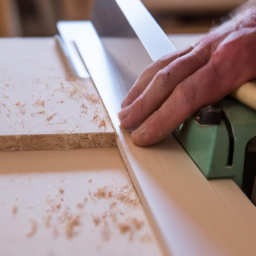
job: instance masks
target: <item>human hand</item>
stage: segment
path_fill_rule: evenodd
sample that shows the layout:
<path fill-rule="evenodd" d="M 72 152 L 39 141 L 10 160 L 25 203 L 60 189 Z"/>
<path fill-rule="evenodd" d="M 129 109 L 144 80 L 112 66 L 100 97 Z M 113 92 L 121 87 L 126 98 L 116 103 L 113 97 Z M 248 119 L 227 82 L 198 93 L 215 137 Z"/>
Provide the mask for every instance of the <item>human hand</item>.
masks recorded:
<path fill-rule="evenodd" d="M 202 39 L 194 46 L 165 56 L 152 64 L 144 70 L 135 83 L 121 105 L 123 110 L 118 114 L 121 128 L 132 131 L 132 139 L 135 144 L 142 146 L 153 144 L 161 140 L 202 107 L 216 103 L 228 94 L 236 89 L 247 81 L 256 77 L 256 6 L 247 10 L 243 15 L 238 18 L 234 18 L 211 32 Z"/>

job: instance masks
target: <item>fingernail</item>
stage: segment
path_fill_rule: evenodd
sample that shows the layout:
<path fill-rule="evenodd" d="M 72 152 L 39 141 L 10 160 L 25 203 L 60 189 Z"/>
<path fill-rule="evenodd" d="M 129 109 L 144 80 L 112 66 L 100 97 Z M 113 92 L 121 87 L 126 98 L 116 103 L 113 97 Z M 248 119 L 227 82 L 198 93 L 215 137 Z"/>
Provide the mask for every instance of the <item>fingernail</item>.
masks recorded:
<path fill-rule="evenodd" d="M 118 113 L 118 117 L 119 121 L 121 121 L 129 116 L 129 112 L 131 112 L 127 109 L 125 109 L 123 110 Z"/>
<path fill-rule="evenodd" d="M 122 131 L 126 131 L 132 133 L 134 131 L 132 130 L 128 130 L 126 129 L 121 126 L 121 122 L 119 122 L 119 127 Z"/>
<path fill-rule="evenodd" d="M 147 130 L 147 126 L 143 124 L 138 128 L 138 129 L 133 132 L 132 131 L 132 136 L 133 140 L 135 143 L 141 145 L 139 144 L 143 143 L 144 140 L 146 135 Z"/>

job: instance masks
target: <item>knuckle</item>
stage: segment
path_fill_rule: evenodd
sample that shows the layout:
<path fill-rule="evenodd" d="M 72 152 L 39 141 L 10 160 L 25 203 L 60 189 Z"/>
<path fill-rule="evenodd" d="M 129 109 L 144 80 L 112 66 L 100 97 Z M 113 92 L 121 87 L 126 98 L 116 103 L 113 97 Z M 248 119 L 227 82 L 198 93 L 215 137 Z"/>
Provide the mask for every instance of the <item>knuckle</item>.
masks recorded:
<path fill-rule="evenodd" d="M 169 65 L 173 58 L 173 54 L 169 54 L 164 56 L 163 57 L 156 61 L 157 65 L 161 67 L 162 68 L 167 67 L 165 66 Z"/>
<path fill-rule="evenodd" d="M 166 132 L 166 119 L 161 113 L 161 111 L 157 110 L 154 112 L 156 123 L 157 124 L 156 127 L 155 136 L 159 138 L 162 138 L 166 136 L 167 135 Z"/>
<path fill-rule="evenodd" d="M 156 83 L 157 87 L 159 87 L 161 89 L 167 88 L 165 87 L 168 85 L 168 81 L 170 76 L 170 72 L 168 71 L 162 70 L 158 72 L 155 78 L 156 79 Z"/>
<path fill-rule="evenodd" d="M 190 77 L 186 79 L 182 85 L 181 87 L 180 85 L 179 96 L 181 97 L 178 97 L 182 100 L 183 104 L 185 104 L 189 106 L 193 106 L 195 102 L 198 90 L 198 86 L 199 84 L 195 76 L 190 76 Z"/>
<path fill-rule="evenodd" d="M 192 60 L 200 67 L 204 65 L 206 62 L 206 56 L 205 51 L 207 50 L 201 49 L 195 49 L 192 55 L 191 56 Z"/>

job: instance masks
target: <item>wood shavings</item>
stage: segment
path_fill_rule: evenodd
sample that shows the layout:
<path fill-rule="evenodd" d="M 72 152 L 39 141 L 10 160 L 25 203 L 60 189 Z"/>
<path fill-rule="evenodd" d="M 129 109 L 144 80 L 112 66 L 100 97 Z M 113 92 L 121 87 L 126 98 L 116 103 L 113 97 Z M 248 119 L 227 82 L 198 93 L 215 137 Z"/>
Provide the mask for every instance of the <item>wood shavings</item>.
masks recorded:
<path fill-rule="evenodd" d="M 47 116 L 47 121 L 51 121 L 53 118 L 53 117 L 57 115 L 57 113 L 54 113 L 54 114 L 48 117 Z"/>
<path fill-rule="evenodd" d="M 110 230 L 108 223 L 106 220 L 104 220 L 104 224 L 103 228 L 102 235 L 104 241 L 108 241 L 110 238 L 111 233 Z"/>
<path fill-rule="evenodd" d="M 33 106 L 40 107 L 45 107 L 45 102 L 43 100 L 37 99 L 37 100 L 33 105 Z"/>
<path fill-rule="evenodd" d="M 77 232 L 75 230 L 76 227 L 80 225 L 81 225 L 80 220 L 80 216 L 71 216 L 73 215 L 67 217 L 66 231 L 66 235 L 68 239 L 71 239 L 75 234 L 76 236 Z"/>
<path fill-rule="evenodd" d="M 59 191 L 62 195 L 63 194 L 65 190 L 61 188 L 60 187 Z"/>
<path fill-rule="evenodd" d="M 19 109 L 20 113 L 24 115 L 26 112 L 26 108 L 25 110 L 26 104 L 27 103 L 23 103 L 23 104 L 19 101 L 14 105 L 20 108 Z"/>
<path fill-rule="evenodd" d="M 7 87 L 11 86 L 9 84 L 5 84 L 6 88 Z"/>
<path fill-rule="evenodd" d="M 81 208 L 80 209 L 84 207 L 85 206 L 81 203 L 78 203 L 77 206 L 77 208 Z"/>
<path fill-rule="evenodd" d="M 119 190 L 117 190 L 117 189 L 105 186 L 98 189 L 94 194 L 95 197 L 99 199 L 115 198 L 116 199 L 122 202 L 122 203 L 129 204 L 136 206 L 139 204 L 139 200 L 135 192 L 132 187 L 126 186 L 123 187 Z"/>
<path fill-rule="evenodd" d="M 116 202 L 112 202 L 110 205 L 110 208 L 114 208 L 117 204 Z"/>
<path fill-rule="evenodd" d="M 90 191 L 88 194 L 94 203 L 97 203 L 95 199 L 92 195 Z"/>
<path fill-rule="evenodd" d="M 98 198 L 99 199 L 106 199 L 108 195 L 107 194 L 107 187 L 105 186 L 106 187 L 99 188 L 95 194 L 94 192 L 94 196 Z"/>
<path fill-rule="evenodd" d="M 96 114 L 91 121 L 92 122 L 96 124 L 98 124 L 99 129 L 100 128 L 103 128 L 104 132 L 106 130 L 107 126 L 105 119 L 102 119 Z"/>
<path fill-rule="evenodd" d="M 9 99 L 9 96 L 7 96 L 3 93 L 2 92 L 3 98 Z"/>
<path fill-rule="evenodd" d="M 128 233 L 126 232 L 130 231 L 130 225 L 129 225 L 126 223 L 119 223 L 118 226 L 120 230 L 120 233 L 123 234 Z"/>
<path fill-rule="evenodd" d="M 92 93 L 93 94 L 89 94 L 88 93 L 84 94 L 85 98 L 90 102 L 93 104 L 100 104 L 101 103 L 99 97 L 96 95 Z"/>
<path fill-rule="evenodd" d="M 31 116 L 33 117 L 38 116 L 46 113 L 44 112 L 46 111 L 38 111 L 40 112 L 32 113 Z"/>
<path fill-rule="evenodd" d="M 12 213 L 15 214 L 17 214 L 18 210 L 17 206 L 15 204 L 12 209 Z"/>
<path fill-rule="evenodd" d="M 29 233 L 27 235 L 28 238 L 32 237 L 37 231 L 38 225 L 37 227 L 37 222 L 34 220 L 29 221 L 31 222 L 31 229 Z"/>
<path fill-rule="evenodd" d="M 101 219 L 97 216 L 92 215 L 93 221 L 95 225 L 96 228 L 101 222 Z"/>
<path fill-rule="evenodd" d="M 137 230 L 139 230 L 144 226 L 144 222 L 142 221 L 137 220 L 139 219 L 133 218 L 132 221 L 133 226 L 134 225 Z"/>
<path fill-rule="evenodd" d="M 100 128 L 104 128 L 104 131 L 106 129 L 107 125 L 106 126 L 106 122 L 103 118 L 100 122 L 101 123 L 97 126 Z"/>

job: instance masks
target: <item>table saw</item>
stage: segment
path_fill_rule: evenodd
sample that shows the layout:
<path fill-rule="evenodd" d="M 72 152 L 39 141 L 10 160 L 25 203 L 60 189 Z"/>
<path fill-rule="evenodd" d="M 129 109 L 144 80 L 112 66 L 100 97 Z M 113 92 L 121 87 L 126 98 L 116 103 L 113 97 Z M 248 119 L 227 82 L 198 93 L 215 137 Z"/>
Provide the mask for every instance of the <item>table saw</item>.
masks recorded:
<path fill-rule="evenodd" d="M 160 31 L 152 18 L 138 0 L 132 0 L 132 5 L 127 7 L 124 0 L 110 0 L 131 25 L 135 16 L 140 22 L 147 21 L 148 31 L 130 31 L 131 35 L 111 36 L 111 26 L 107 36 L 103 38 L 99 28 L 93 21 L 73 22 L 60 22 L 58 26 L 61 37 L 52 38 L 0 39 L 1 56 L 0 63 L 0 113 L 1 117 L 0 132 L 0 192 L 0 255 L 138 255 L 255 255 L 256 215 L 255 207 L 242 190 L 231 174 L 223 179 L 208 179 L 200 162 L 193 154 L 193 143 L 188 145 L 185 136 L 195 129 L 195 117 L 185 123 L 182 129 L 177 131 L 176 138 L 171 134 L 164 140 L 156 145 L 145 148 L 139 148 L 132 143 L 129 132 L 119 129 L 117 115 L 123 97 L 141 71 L 159 55 L 150 54 L 152 45 L 143 44 L 143 38 L 156 29 L 157 39 L 165 35 Z M 197 41 L 203 35 L 168 35 L 172 42 L 171 47 L 180 49 Z M 166 48 L 162 47 L 162 53 L 170 48 L 166 39 Z M 101 0 L 97 0 L 95 4 L 98 11 Z"/>

